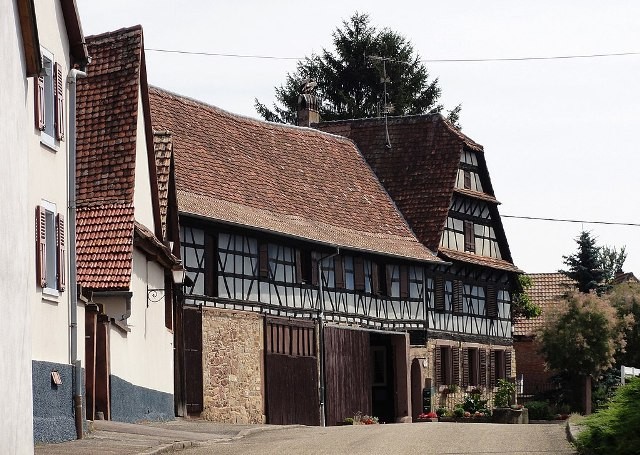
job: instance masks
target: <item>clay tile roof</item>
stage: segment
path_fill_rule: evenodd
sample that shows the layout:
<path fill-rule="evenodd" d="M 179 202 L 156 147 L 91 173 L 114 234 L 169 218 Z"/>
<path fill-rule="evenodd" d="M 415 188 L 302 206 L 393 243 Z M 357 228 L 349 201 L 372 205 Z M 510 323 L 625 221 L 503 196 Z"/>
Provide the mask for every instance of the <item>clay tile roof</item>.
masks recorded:
<path fill-rule="evenodd" d="M 172 146 L 171 133 L 167 131 L 154 131 L 154 146 L 156 162 L 158 185 L 160 212 L 163 238 L 165 238 L 166 230 L 166 222 L 168 201 L 169 183 L 169 177 L 171 164 Z"/>
<path fill-rule="evenodd" d="M 386 147 L 385 119 L 377 118 L 322 122 L 313 126 L 323 131 L 341 135 L 353 140 L 406 219 L 420 241 L 432 251 L 439 251 L 441 237 L 454 193 L 481 200 L 497 205 L 487 170 L 482 146 L 467 137 L 439 114 L 389 117 L 387 121 L 391 148 Z M 479 166 L 486 175 L 486 182 L 483 183 L 485 193 L 455 189 L 455 183 L 463 149 L 477 152 Z M 499 268 L 518 269 L 512 264 L 506 266 L 511 258 L 506 238 L 501 238 L 501 255 L 509 261 L 503 261 Z M 502 231 L 497 209 L 492 219 L 498 231 Z M 478 255 L 474 258 L 463 256 L 466 262 L 480 263 L 483 259 Z"/>
<path fill-rule="evenodd" d="M 513 336 L 532 336 L 544 326 L 545 322 L 545 313 L 548 313 L 553 307 L 562 303 L 562 298 L 569 292 L 575 290 L 575 282 L 561 273 L 539 273 L 537 274 L 527 274 L 532 280 L 533 285 L 528 292 L 532 302 L 540 306 L 542 310 L 542 315 L 536 318 L 528 319 L 519 317 L 514 319 L 513 330 Z"/>
<path fill-rule="evenodd" d="M 142 44 L 142 28 L 138 26 L 85 38 L 93 62 L 87 67 L 87 79 L 78 79 L 77 96 L 77 167 L 76 172 L 77 194 L 77 252 L 78 282 L 86 288 L 105 290 L 124 290 L 129 288 L 131 276 L 134 229 L 134 197 L 138 106 Z"/>
<path fill-rule="evenodd" d="M 440 261 L 419 242 L 352 142 L 344 138 L 309 129 L 258 121 L 229 113 L 209 105 L 155 88 L 150 88 L 150 100 L 154 129 L 172 131 L 176 183 L 179 211 L 183 213 L 341 247 L 421 260 Z"/>
<path fill-rule="evenodd" d="M 84 288 L 95 289 L 124 290 L 129 289 L 131 274 L 133 237 L 134 227 L 134 210 L 132 204 L 111 204 L 109 205 L 77 208 L 77 273 L 78 281 Z"/>
<path fill-rule="evenodd" d="M 96 203 L 129 203 L 133 201 L 136 152 L 138 100 L 142 43 L 142 29 L 138 26 L 85 38 L 92 60 L 87 70 L 88 78 L 78 80 L 77 95 L 77 200 L 79 205 L 88 205 Z"/>
<path fill-rule="evenodd" d="M 510 262 L 504 260 L 486 256 L 477 255 L 472 253 L 459 251 L 446 248 L 440 248 L 439 251 L 443 256 L 449 259 L 478 265 L 516 273 L 523 273 L 520 269 Z"/>

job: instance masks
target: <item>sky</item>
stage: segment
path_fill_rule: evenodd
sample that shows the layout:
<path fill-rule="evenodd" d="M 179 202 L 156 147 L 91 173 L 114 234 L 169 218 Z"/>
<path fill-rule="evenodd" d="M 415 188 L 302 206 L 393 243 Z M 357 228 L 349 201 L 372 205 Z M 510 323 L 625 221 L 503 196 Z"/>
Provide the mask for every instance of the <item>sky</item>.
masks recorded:
<path fill-rule="evenodd" d="M 273 0 L 269 1 L 77 0 L 83 31 L 88 36 L 138 24 L 143 25 L 149 83 L 239 114 L 259 118 L 254 108 L 254 98 L 270 105 L 274 100 L 274 87 L 283 83 L 287 73 L 295 71 L 296 59 L 332 46 L 331 33 L 355 12 L 368 13 L 374 27 L 387 27 L 406 37 L 423 60 L 540 57 L 640 52 L 640 2 L 633 0 L 610 2 L 541 0 L 534 2 L 486 1 L 325 1 L 313 3 Z M 514 262 L 527 273 L 554 272 L 564 267 L 562 256 L 576 252 L 575 239 L 583 229 L 591 231 L 600 245 L 626 247 L 628 256 L 624 269 L 640 276 L 640 226 L 615 226 L 513 219 L 504 215 L 640 224 L 640 150 L 636 134 L 640 128 L 640 55 L 527 61 L 451 62 L 425 62 L 432 78 L 437 78 L 442 91 L 441 101 L 448 109 L 462 103 L 460 122 L 464 133 L 484 146 L 487 163 Z M 148 49 L 165 49 L 213 53 L 289 57 L 294 59 L 262 59 L 201 56 L 161 53 Z"/>

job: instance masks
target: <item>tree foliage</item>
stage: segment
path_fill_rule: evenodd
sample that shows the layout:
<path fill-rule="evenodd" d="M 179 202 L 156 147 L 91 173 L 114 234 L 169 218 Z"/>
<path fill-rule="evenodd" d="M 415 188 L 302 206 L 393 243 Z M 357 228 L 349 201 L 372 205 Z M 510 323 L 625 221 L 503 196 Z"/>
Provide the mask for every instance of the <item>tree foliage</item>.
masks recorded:
<path fill-rule="evenodd" d="M 332 120 L 374 117 L 379 116 L 384 107 L 384 89 L 381 80 L 383 73 L 383 62 L 374 57 L 386 57 L 390 59 L 384 63 L 387 76 L 387 102 L 393 104 L 394 110 L 390 115 L 406 115 L 426 113 L 432 111 L 441 112 L 444 106 L 438 103 L 441 93 L 437 78 L 429 81 L 429 73 L 410 42 L 401 35 L 387 28 L 377 29 L 371 25 L 368 15 L 356 13 L 348 20 L 344 20 L 341 27 L 332 32 L 334 51 L 323 49 L 319 55 L 314 54 L 299 61 L 295 72 L 287 74 L 285 84 L 275 88 L 276 99 L 280 104 L 273 104 L 273 111 L 256 99 L 255 108 L 265 120 L 286 123 L 296 123 L 298 98 L 303 81 L 310 79 L 317 82 L 317 94 L 320 100 L 320 115 L 323 120 Z M 456 125 L 461 107 L 459 105 L 447 113 L 449 118 Z"/>
<path fill-rule="evenodd" d="M 626 343 L 625 347 L 617 352 L 615 366 L 619 367 L 623 365 L 635 367 L 640 367 L 640 284 L 636 283 L 622 283 L 613 287 L 606 297 L 618 313 L 618 317 L 625 320 L 624 333 Z"/>
<path fill-rule="evenodd" d="M 547 323 L 539 335 L 540 351 L 546 359 L 548 367 L 559 372 L 585 377 L 590 376 L 597 377 L 615 363 L 615 354 L 625 347 L 625 330 L 632 322 L 627 318 L 620 319 L 616 310 L 607 300 L 593 294 L 573 293 L 568 296 L 566 304 L 548 315 Z"/>
<path fill-rule="evenodd" d="M 527 319 L 540 316 L 542 311 L 540 306 L 536 305 L 532 300 L 528 293 L 533 284 L 531 277 L 524 274 L 519 274 L 515 289 L 512 295 L 512 317 L 525 317 Z"/>
<path fill-rule="evenodd" d="M 624 245 L 619 251 L 614 247 L 604 246 L 600 248 L 599 257 L 601 268 L 604 273 L 603 279 L 605 283 L 610 283 L 618 272 L 622 272 L 624 263 L 627 257 L 626 248 Z"/>

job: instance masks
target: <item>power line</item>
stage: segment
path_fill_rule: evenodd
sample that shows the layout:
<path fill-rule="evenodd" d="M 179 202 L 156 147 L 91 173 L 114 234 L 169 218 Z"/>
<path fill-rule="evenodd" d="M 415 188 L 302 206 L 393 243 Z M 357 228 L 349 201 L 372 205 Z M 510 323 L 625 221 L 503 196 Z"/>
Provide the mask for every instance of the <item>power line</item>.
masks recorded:
<path fill-rule="evenodd" d="M 528 61 L 560 60 L 573 59 L 579 59 L 602 58 L 640 55 L 640 52 L 620 52 L 616 53 L 583 54 L 571 55 L 518 57 L 500 58 L 455 59 L 419 59 L 425 63 L 466 63 L 489 62 L 505 62 Z M 171 49 L 145 48 L 145 51 L 165 53 L 218 57 L 263 59 L 274 60 L 301 60 L 306 57 L 295 57 L 264 55 L 238 54 L 224 53 L 202 52 Z"/>
<path fill-rule="evenodd" d="M 566 219 L 548 218 L 538 217 L 522 216 L 506 215 L 502 214 L 499 216 L 506 218 L 546 221 L 559 222 L 579 223 L 588 224 L 613 225 L 620 226 L 625 226 L 640 227 L 640 223 L 609 222 L 605 221 L 594 221 L 580 220 Z"/>

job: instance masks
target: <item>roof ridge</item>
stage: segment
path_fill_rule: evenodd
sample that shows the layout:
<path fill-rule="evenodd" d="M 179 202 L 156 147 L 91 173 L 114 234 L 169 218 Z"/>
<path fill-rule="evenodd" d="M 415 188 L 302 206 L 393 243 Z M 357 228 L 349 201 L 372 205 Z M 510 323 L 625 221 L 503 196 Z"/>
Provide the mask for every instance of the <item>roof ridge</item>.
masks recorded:
<path fill-rule="evenodd" d="M 305 127 L 284 123 L 272 122 L 258 119 L 241 114 L 234 113 L 215 105 L 191 97 L 186 95 L 182 95 L 172 91 L 157 86 L 149 85 L 149 91 L 168 95 L 178 100 L 211 110 L 232 119 L 256 125 L 261 127 L 278 128 L 286 130 L 291 130 L 304 131 L 314 136 L 323 137 L 333 137 L 343 142 L 354 143 L 351 140 L 340 135 L 329 133 L 310 127 Z"/>
<path fill-rule="evenodd" d="M 91 35 L 85 37 L 85 41 L 97 41 L 103 39 L 110 38 L 126 34 L 126 33 L 139 31 L 141 35 L 143 31 L 142 25 L 138 24 L 133 26 L 125 27 L 116 30 L 104 32 L 99 34 Z"/>

